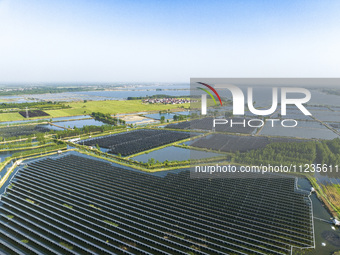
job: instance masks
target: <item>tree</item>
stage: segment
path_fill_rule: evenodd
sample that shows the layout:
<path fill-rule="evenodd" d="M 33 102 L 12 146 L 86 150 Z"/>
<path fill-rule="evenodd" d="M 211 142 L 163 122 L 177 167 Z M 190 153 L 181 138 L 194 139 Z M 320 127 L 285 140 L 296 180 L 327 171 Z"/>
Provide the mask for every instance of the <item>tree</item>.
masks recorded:
<path fill-rule="evenodd" d="M 148 161 L 148 164 L 151 165 L 155 164 L 155 159 L 154 158 L 150 158 Z"/>

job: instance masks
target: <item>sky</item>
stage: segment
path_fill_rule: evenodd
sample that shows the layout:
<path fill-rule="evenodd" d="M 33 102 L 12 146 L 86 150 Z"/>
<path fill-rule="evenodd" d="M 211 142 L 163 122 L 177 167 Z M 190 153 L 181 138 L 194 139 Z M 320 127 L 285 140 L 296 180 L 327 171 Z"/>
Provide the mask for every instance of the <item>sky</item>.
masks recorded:
<path fill-rule="evenodd" d="M 97 0 L 0 0 L 0 83 L 89 82 L 189 82 L 192 77 L 339 77 L 340 63 L 340 1 L 319 0 L 271 1 L 252 0 L 218 1 L 213 0 L 199 1 L 173 0 L 145 1 L 129 0 L 119 1 Z"/>

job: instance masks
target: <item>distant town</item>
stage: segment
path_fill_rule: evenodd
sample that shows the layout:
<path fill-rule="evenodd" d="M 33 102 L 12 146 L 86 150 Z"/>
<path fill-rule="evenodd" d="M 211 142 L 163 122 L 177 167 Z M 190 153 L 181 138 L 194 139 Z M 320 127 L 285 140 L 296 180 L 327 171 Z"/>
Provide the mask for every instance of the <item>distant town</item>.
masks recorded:
<path fill-rule="evenodd" d="M 149 103 L 154 104 L 158 103 L 165 104 L 181 104 L 193 102 L 192 100 L 181 98 L 151 98 L 143 100 L 143 103 Z"/>

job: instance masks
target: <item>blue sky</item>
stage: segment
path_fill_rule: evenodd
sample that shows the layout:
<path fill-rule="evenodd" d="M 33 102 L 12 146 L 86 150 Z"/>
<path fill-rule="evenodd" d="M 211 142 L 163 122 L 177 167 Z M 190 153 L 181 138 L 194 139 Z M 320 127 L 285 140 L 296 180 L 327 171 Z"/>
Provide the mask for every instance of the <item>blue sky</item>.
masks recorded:
<path fill-rule="evenodd" d="M 189 82 L 190 77 L 339 77 L 340 55 L 340 1 L 316 1 L 312 0 L 306 1 L 235 1 L 110 1 L 98 0 L 84 1 L 0 0 L 0 83 L 11 82 Z"/>

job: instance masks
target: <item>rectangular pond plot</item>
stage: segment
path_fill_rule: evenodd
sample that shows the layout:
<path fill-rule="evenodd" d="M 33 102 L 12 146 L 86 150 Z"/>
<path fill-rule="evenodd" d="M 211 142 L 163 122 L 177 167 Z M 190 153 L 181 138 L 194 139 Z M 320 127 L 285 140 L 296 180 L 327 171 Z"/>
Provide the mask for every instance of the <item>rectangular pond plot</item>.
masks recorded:
<path fill-rule="evenodd" d="M 168 147 L 164 148 L 145 154 L 139 155 L 131 159 L 136 160 L 142 162 L 147 162 L 151 159 L 154 159 L 156 161 L 163 162 L 167 160 L 170 161 L 185 161 L 191 159 L 199 159 L 217 157 L 223 155 L 217 153 L 201 151 L 195 151 L 195 156 L 197 157 L 192 158 L 190 154 L 191 150 L 173 146 Z"/>
<path fill-rule="evenodd" d="M 11 121 L 1 122 L 0 120 L 0 125 L 9 125 L 21 123 L 25 123 L 37 121 L 42 120 L 48 121 L 52 120 L 52 122 L 63 121 L 69 120 L 73 120 L 80 119 L 89 118 L 89 116 L 83 115 L 79 116 L 74 116 L 66 117 L 48 118 L 42 118 L 31 120 L 30 119 L 26 120 L 15 121 Z"/>
<path fill-rule="evenodd" d="M 21 126 L 1 127 L 0 130 L 0 137 L 6 137 L 25 136 L 40 133 L 48 132 L 51 130 L 47 128 L 42 126 L 43 125 L 26 125 L 25 126 Z"/>
<path fill-rule="evenodd" d="M 15 184 L 2 199 L 0 210 L 0 235 L 6 248 L 5 252 L 16 250 L 26 253 L 63 254 L 84 254 L 89 252 L 99 254 L 175 254 L 290 254 L 291 246 L 306 247 L 313 245 L 313 238 L 311 205 L 305 193 L 295 191 L 295 178 L 281 178 L 277 177 L 234 179 L 191 179 L 188 171 L 160 177 L 115 167 L 105 162 L 74 155 L 67 155 L 56 159 L 48 158 L 30 163 L 16 178 Z"/>
<path fill-rule="evenodd" d="M 190 143 L 190 146 L 202 148 L 211 149 L 216 151 L 231 152 L 244 152 L 256 149 L 264 148 L 268 144 L 276 142 L 288 142 L 305 141 L 303 140 L 292 139 L 284 138 L 272 138 L 256 136 L 240 136 L 221 134 L 213 134 L 195 140 Z M 197 153 L 196 151 L 191 155 L 195 155 Z"/>
<path fill-rule="evenodd" d="M 72 128 L 76 127 L 77 128 L 82 128 L 85 126 L 91 126 L 89 125 L 97 126 L 101 126 L 105 124 L 103 122 L 92 119 L 85 119 L 81 120 L 81 119 L 79 120 L 75 120 L 65 121 L 55 122 L 54 124 L 67 128 L 69 127 Z"/>
<path fill-rule="evenodd" d="M 319 120 L 324 121 L 329 121 L 340 122 L 340 112 L 336 111 L 332 112 L 333 111 L 314 111 L 313 113 L 312 111 L 312 116 Z"/>
<path fill-rule="evenodd" d="M 152 114 L 148 114 L 144 115 L 145 117 L 153 119 L 160 120 L 163 116 L 165 120 L 172 120 L 175 114 L 171 113 L 156 113 Z"/>
<path fill-rule="evenodd" d="M 84 141 L 84 144 L 90 146 L 94 146 L 98 145 L 103 148 L 109 149 L 108 153 L 116 154 L 120 154 L 125 156 L 137 153 L 142 151 L 151 149 L 160 146 L 174 142 L 185 139 L 190 138 L 190 132 L 181 132 L 165 130 L 139 129 L 139 130 L 131 131 L 123 133 L 93 139 Z"/>
<path fill-rule="evenodd" d="M 338 137 L 338 135 L 329 129 L 324 126 L 319 126 L 315 124 L 315 122 L 306 122 L 298 121 L 298 125 L 295 127 L 289 127 L 275 126 L 274 129 L 271 125 L 271 123 L 267 122 L 262 129 L 259 134 L 261 135 L 268 136 L 274 136 L 291 137 L 295 138 L 316 139 L 333 139 Z"/>
<path fill-rule="evenodd" d="M 187 121 L 174 124 L 170 124 L 165 127 L 169 128 L 180 129 L 201 130 L 205 130 L 210 131 L 214 129 L 218 132 L 242 133 L 251 134 L 257 129 L 253 127 L 249 127 L 247 124 L 248 119 L 240 118 L 232 118 L 233 122 L 236 123 L 240 123 L 245 121 L 245 127 L 242 126 L 244 125 L 239 124 L 235 124 L 235 125 L 231 127 L 230 123 L 231 119 L 226 119 L 228 120 L 228 124 L 222 125 L 223 124 L 216 125 L 215 129 L 213 126 L 213 122 L 214 118 L 208 117 L 206 118 Z"/>

